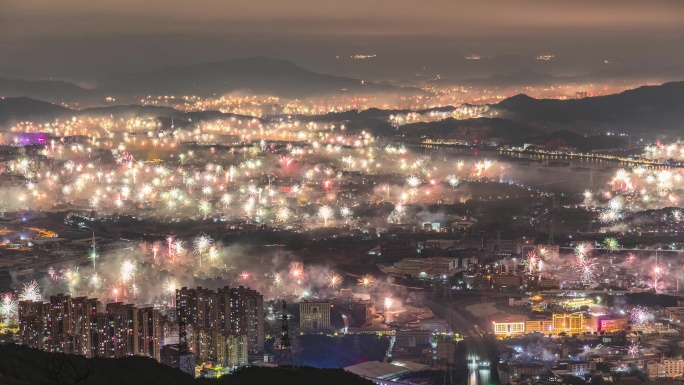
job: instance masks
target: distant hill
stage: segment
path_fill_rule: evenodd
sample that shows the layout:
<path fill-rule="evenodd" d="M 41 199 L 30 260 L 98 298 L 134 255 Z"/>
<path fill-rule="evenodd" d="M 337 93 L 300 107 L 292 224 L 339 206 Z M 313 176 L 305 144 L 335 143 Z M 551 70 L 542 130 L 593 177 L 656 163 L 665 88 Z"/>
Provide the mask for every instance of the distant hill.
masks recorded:
<path fill-rule="evenodd" d="M 103 91 L 109 94 L 126 95 L 194 95 L 207 96 L 220 95 L 232 92 L 241 91 L 251 94 L 265 94 L 289 97 L 298 97 L 310 95 L 332 93 L 387 92 L 392 91 L 396 92 L 402 89 L 388 85 L 372 83 L 350 78 L 316 73 L 300 67 L 289 61 L 260 57 L 230 60 L 157 70 L 145 73 L 117 76 L 106 80 L 102 87 Z"/>
<path fill-rule="evenodd" d="M 684 119 L 684 82 L 672 82 L 657 86 L 646 86 L 613 95 L 589 98 L 568 100 L 535 99 L 523 94 L 514 96 L 490 107 L 500 112 L 502 117 L 516 121 L 545 127 L 562 126 L 569 128 L 577 128 L 581 125 L 615 130 L 636 131 L 647 128 L 651 131 L 664 130 L 680 130 Z"/>
<path fill-rule="evenodd" d="M 372 382 L 340 369 L 319 369 L 304 367 L 295 370 L 274 368 L 252 367 L 241 370 L 234 374 L 217 379 L 195 379 L 179 370 L 163 365 L 152 359 L 143 357 L 131 357 L 116 359 L 95 358 L 89 359 L 81 356 L 51 353 L 16 345 L 0 345 L 0 384 L 31 385 L 206 385 L 270 385 L 274 384 L 289 385 L 372 385 Z"/>
<path fill-rule="evenodd" d="M 252 57 L 155 70 L 149 72 L 119 75 L 102 80 L 96 89 L 86 89 L 65 81 L 41 80 L 33 81 L 0 78 L 0 97 L 26 97 L 58 103 L 66 102 L 96 105 L 104 102 L 104 96 L 115 96 L 122 100 L 130 101 L 150 95 L 195 95 L 205 97 L 218 96 L 233 92 L 238 92 L 296 98 L 325 94 L 364 94 L 384 92 L 404 92 L 423 93 L 419 88 L 404 88 L 384 83 L 365 82 L 358 79 L 322 74 L 307 70 L 289 61 L 260 57 Z"/>
<path fill-rule="evenodd" d="M 48 101 L 55 103 L 86 100 L 95 98 L 100 96 L 97 91 L 83 88 L 71 83 L 62 81 L 44 80 L 30 81 L 18 79 L 12 79 L 0 78 L 0 97 L 26 97 Z"/>
<path fill-rule="evenodd" d="M 406 113 L 410 110 L 386 110 L 374 108 L 307 116 L 303 115 L 292 117 L 303 121 L 344 123 L 349 130 L 368 130 L 379 136 L 442 136 L 463 135 L 476 129 L 490 137 L 504 138 L 512 143 L 519 143 L 534 136 L 558 130 L 567 130 L 579 134 L 613 131 L 631 133 L 680 133 L 684 119 L 684 82 L 674 82 L 656 86 L 646 86 L 613 95 L 573 100 L 535 99 L 522 94 L 511 97 L 490 106 L 489 118 L 458 120 L 450 118 L 437 122 L 408 124 L 396 129 L 388 121 L 390 115 Z M 172 118 L 176 119 L 176 124 L 225 118 L 256 119 L 263 121 L 289 119 L 290 117 L 278 115 L 258 118 L 215 111 L 185 112 L 166 107 L 131 105 L 122 105 L 75 110 L 27 98 L 0 98 L 0 125 L 29 120 L 39 122 L 50 121 L 56 118 L 70 118 L 74 116 L 110 116 L 124 117 L 143 116 L 162 119 L 164 123 Z M 415 111 L 421 113 L 454 110 L 453 105 L 439 108 Z M 580 142 L 579 147 L 586 146 Z"/>
<path fill-rule="evenodd" d="M 65 116 L 72 110 L 68 108 L 46 102 L 24 97 L 8 98 L 0 99 L 0 125 L 12 123 L 19 121 L 31 121 L 42 122 L 54 120 L 57 117 Z"/>
<path fill-rule="evenodd" d="M 236 117 L 243 119 L 255 119 L 254 117 L 228 113 L 222 113 L 218 111 L 182 112 L 169 107 L 133 105 L 118 105 L 103 107 L 96 107 L 80 109 L 73 109 L 25 97 L 9 98 L 0 99 L 0 125 L 7 125 L 22 121 L 33 121 L 39 123 L 48 122 L 57 119 L 68 119 L 73 117 L 86 116 L 99 117 L 111 115 L 124 118 L 133 117 L 146 117 L 155 118 L 159 117 L 174 118 L 182 120 L 193 119 L 199 120 L 206 119 L 215 119 Z"/>

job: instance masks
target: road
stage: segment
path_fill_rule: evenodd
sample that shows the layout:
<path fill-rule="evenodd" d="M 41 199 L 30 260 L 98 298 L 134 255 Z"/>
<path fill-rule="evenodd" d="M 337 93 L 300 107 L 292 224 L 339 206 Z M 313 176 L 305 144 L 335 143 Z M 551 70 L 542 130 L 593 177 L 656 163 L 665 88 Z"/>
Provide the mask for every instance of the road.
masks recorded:
<path fill-rule="evenodd" d="M 468 357 L 469 385 L 490 385 L 490 364 L 484 339 L 482 335 L 472 323 L 463 316 L 466 312 L 465 307 L 473 303 L 473 299 L 454 302 L 449 308 L 432 300 L 428 299 L 426 302 L 436 314 L 448 320 L 452 330 L 462 336 L 466 347 L 466 356 Z"/>

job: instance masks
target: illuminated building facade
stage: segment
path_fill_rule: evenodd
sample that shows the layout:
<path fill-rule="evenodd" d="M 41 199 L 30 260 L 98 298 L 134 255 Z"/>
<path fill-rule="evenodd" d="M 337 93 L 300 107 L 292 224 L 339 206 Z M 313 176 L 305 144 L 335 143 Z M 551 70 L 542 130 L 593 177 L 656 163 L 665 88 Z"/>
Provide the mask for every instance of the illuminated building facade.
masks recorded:
<path fill-rule="evenodd" d="M 521 318 L 519 319 L 505 319 L 499 322 L 492 322 L 492 329 L 494 334 L 498 336 L 508 336 L 526 333 L 525 320 Z"/>
<path fill-rule="evenodd" d="M 250 353 L 259 353 L 263 351 L 264 341 L 264 331 L 263 296 L 255 290 L 240 286 L 235 288 L 225 287 L 216 291 L 200 288 L 194 289 L 182 288 L 177 290 L 176 295 L 177 312 L 183 323 L 194 328 L 193 337 L 206 336 L 207 340 L 203 342 L 198 342 L 193 339 L 193 350 L 198 360 L 205 359 L 202 357 L 211 357 L 211 362 L 217 358 L 215 353 L 208 354 L 210 347 L 203 348 L 197 344 L 210 344 L 212 336 L 211 331 L 233 335 L 244 335 L 247 339 L 247 348 Z M 198 352 L 195 348 L 201 348 L 207 351 Z"/>
<path fill-rule="evenodd" d="M 133 304 L 110 303 L 103 309 L 101 303 L 95 298 L 78 297 L 73 298 L 68 295 L 59 294 L 50 297 L 48 302 L 20 301 L 19 306 L 19 332 L 21 343 L 30 347 L 53 352 L 82 355 L 88 357 L 104 357 L 115 358 L 136 355 L 144 355 L 160 360 L 160 321 L 158 311 L 152 308 L 137 309 Z"/>
<path fill-rule="evenodd" d="M 555 333 L 578 334 L 584 332 L 586 328 L 586 320 L 582 314 L 553 314 L 552 318 L 553 326 L 553 332 Z"/>
<path fill-rule="evenodd" d="M 569 334 L 578 334 L 587 331 L 587 319 L 581 314 L 553 314 L 551 319 L 528 320 L 523 317 L 514 317 L 492 322 L 492 332 L 498 337 L 504 337 L 531 333 L 556 334 L 562 333 Z"/>
<path fill-rule="evenodd" d="M 330 314 L 331 304 L 328 302 L 310 302 L 306 301 L 300 303 L 300 330 L 304 332 L 313 332 L 326 331 L 330 329 Z"/>

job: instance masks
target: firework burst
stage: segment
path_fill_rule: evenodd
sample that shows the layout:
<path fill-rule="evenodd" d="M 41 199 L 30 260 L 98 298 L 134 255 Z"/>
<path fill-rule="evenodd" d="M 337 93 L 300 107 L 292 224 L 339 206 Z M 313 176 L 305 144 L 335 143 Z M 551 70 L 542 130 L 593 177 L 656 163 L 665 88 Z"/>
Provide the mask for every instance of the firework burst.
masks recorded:
<path fill-rule="evenodd" d="M 632 263 L 636 262 L 636 258 L 635 254 L 630 252 L 631 253 L 628 253 L 625 259 L 627 263 Z"/>
<path fill-rule="evenodd" d="M 281 207 L 276 213 L 276 220 L 283 223 L 288 221 L 291 216 L 291 212 L 289 208 L 285 207 Z"/>
<path fill-rule="evenodd" d="M 340 207 L 340 216 L 344 218 L 348 217 L 352 215 L 352 212 L 350 208 L 346 207 L 342 207 L 341 209 Z"/>
<path fill-rule="evenodd" d="M 652 318 L 652 314 L 645 308 L 641 306 L 637 306 L 630 311 L 630 318 L 633 324 L 640 326 L 646 325 Z"/>
<path fill-rule="evenodd" d="M 212 244 L 213 241 L 212 238 L 205 234 L 199 234 L 195 239 L 193 244 L 195 253 L 199 255 L 201 255 L 205 253 L 209 248 Z"/>
<path fill-rule="evenodd" d="M 26 300 L 35 301 L 39 301 L 43 299 L 40 293 L 40 289 L 38 283 L 34 280 L 31 281 L 23 285 L 22 290 L 19 296 L 19 301 L 28 301 Z"/>
<path fill-rule="evenodd" d="M 99 289 L 102 285 L 102 280 L 100 276 L 96 273 L 95 273 L 88 278 L 88 285 L 95 290 Z"/>
<path fill-rule="evenodd" d="M 133 277 L 137 268 L 137 265 L 135 261 L 129 259 L 125 259 L 121 266 L 120 273 L 121 279 L 124 284 L 132 280 Z"/>
<path fill-rule="evenodd" d="M 358 285 L 363 287 L 369 290 L 373 287 L 375 283 L 375 278 L 371 275 L 367 274 L 362 276 L 362 277 L 358 279 Z"/>
<path fill-rule="evenodd" d="M 161 248 L 161 243 L 157 241 L 157 242 L 152 243 L 149 248 L 152 253 L 153 257 L 153 261 L 154 259 L 156 262 L 157 256 Z"/>
<path fill-rule="evenodd" d="M 577 257 L 579 257 L 584 258 L 587 254 L 590 248 L 588 244 L 586 243 L 580 243 L 574 248 L 574 252 Z"/>
<path fill-rule="evenodd" d="M 592 281 L 595 277 L 595 272 L 597 263 L 596 263 L 595 259 L 591 258 L 584 258 L 581 262 L 579 266 L 580 271 L 581 275 L 581 280 L 584 282 L 588 282 Z"/>
<path fill-rule="evenodd" d="M 607 237 L 603 242 L 602 245 L 604 249 L 610 252 L 614 252 L 619 250 L 621 247 L 617 239 L 611 237 Z"/>
<path fill-rule="evenodd" d="M 0 309 L 0 315 L 5 321 L 9 320 L 13 320 L 17 317 L 18 313 L 18 305 L 16 300 L 14 296 L 10 293 L 6 293 L 1 296 Z"/>
<path fill-rule="evenodd" d="M 280 273 L 276 273 L 274 276 L 273 283 L 273 284 L 277 289 L 282 283 L 282 278 Z"/>
<path fill-rule="evenodd" d="M 136 284 L 135 283 L 131 285 L 130 290 L 133 295 L 134 298 L 137 298 L 141 291 L 140 287 Z"/>
<path fill-rule="evenodd" d="M 595 259 L 588 256 L 588 245 L 583 243 L 579 245 L 575 248 L 576 259 L 581 281 L 586 282 L 592 281 L 595 277 L 595 271 L 597 263 Z"/>
<path fill-rule="evenodd" d="M 630 345 L 628 349 L 628 354 L 633 358 L 640 355 L 640 345 L 638 342 L 634 342 L 634 340 Z"/>
<path fill-rule="evenodd" d="M 535 251 L 529 251 L 526 256 L 525 263 L 525 267 L 527 271 L 530 275 L 537 273 L 542 269 L 540 269 L 541 263 L 541 259 Z"/>
<path fill-rule="evenodd" d="M 208 248 L 207 257 L 212 263 L 214 263 L 218 260 L 220 255 L 218 247 L 214 244 L 213 244 Z"/>
<path fill-rule="evenodd" d="M 654 282 L 653 286 L 654 290 L 658 291 L 658 281 L 662 278 L 665 273 L 665 269 L 661 265 L 656 262 L 651 269 L 650 274 L 651 278 L 653 278 Z"/>
<path fill-rule="evenodd" d="M 289 276 L 296 280 L 300 280 L 303 277 L 304 273 L 304 269 L 302 264 L 298 262 L 292 262 L 289 266 Z"/>
<path fill-rule="evenodd" d="M 409 186 L 413 188 L 417 187 L 421 182 L 421 181 L 418 177 L 414 176 L 409 176 L 406 181 Z"/>
<path fill-rule="evenodd" d="M 328 287 L 333 289 L 333 290 L 337 288 L 341 283 L 342 281 L 341 276 L 333 272 L 332 272 L 327 275 L 327 277 Z"/>
<path fill-rule="evenodd" d="M 80 280 L 80 274 L 78 268 L 70 268 L 64 271 L 63 278 L 65 282 L 66 282 L 68 286 L 70 291 L 72 291 L 77 287 Z"/>
<path fill-rule="evenodd" d="M 329 219 L 332 218 L 333 214 L 333 210 L 328 206 L 321 206 L 319 210 L 318 214 L 324 221 L 324 226 L 327 226 L 328 222 Z"/>
<path fill-rule="evenodd" d="M 387 311 L 388 310 L 392 307 L 394 301 L 392 297 L 390 296 L 389 296 L 385 298 L 383 302 L 384 309 Z"/>
<path fill-rule="evenodd" d="M 177 279 L 173 277 L 170 277 L 165 280 L 163 287 L 164 292 L 168 295 L 175 295 L 176 291 L 179 287 L 179 283 Z"/>

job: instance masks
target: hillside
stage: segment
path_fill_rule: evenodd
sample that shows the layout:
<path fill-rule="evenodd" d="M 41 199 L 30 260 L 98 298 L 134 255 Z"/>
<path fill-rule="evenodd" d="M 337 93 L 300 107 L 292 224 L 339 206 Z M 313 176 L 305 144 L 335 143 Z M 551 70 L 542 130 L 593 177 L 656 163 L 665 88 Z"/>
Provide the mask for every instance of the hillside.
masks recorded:
<path fill-rule="evenodd" d="M 416 138 L 422 136 L 450 138 L 467 135 L 477 130 L 479 138 L 502 138 L 510 144 L 519 144 L 537 139 L 542 142 L 560 139 L 565 143 L 582 148 L 594 147 L 583 138 L 537 138 L 537 136 L 560 130 L 592 135 L 602 132 L 653 133 L 678 133 L 684 120 L 684 82 L 674 82 L 656 86 L 646 86 L 613 95 L 575 100 L 536 99 L 520 94 L 490 106 L 489 116 L 497 117 L 460 120 L 448 118 L 441 121 L 412 123 L 396 128 L 389 123 L 389 115 L 409 113 L 409 110 L 387 110 L 372 108 L 361 111 L 353 110 L 319 115 L 275 116 L 260 118 L 261 121 L 278 120 L 294 118 L 306 122 L 321 122 L 344 123 L 349 130 L 368 130 L 381 137 L 400 135 Z M 183 112 L 166 107 L 131 105 L 120 105 L 77 110 L 27 98 L 0 98 L 0 124 L 31 120 L 39 123 L 56 119 L 84 116 L 112 116 L 125 118 L 136 116 L 160 118 L 163 123 L 175 118 L 177 125 L 189 124 L 189 121 L 209 120 L 236 117 L 242 119 L 255 119 L 251 117 L 215 111 Z M 444 106 L 439 108 L 415 111 L 422 114 L 434 111 L 451 111 L 454 106 Z M 600 146 L 609 148 L 614 147 L 610 142 Z"/>
<path fill-rule="evenodd" d="M 0 125 L 5 124 L 13 123 L 17 121 L 30 121 L 43 122 L 53 120 L 58 117 L 65 117 L 74 111 L 71 109 L 46 102 L 24 97 L 19 97 L 15 98 L 6 98 L 0 99 Z"/>
<path fill-rule="evenodd" d="M 681 128 L 681 122 L 684 118 L 684 82 L 671 82 L 658 86 L 645 86 L 613 95 L 573 100 L 565 100 L 535 99 L 522 94 L 506 99 L 491 107 L 500 112 L 506 118 L 521 122 L 543 125 L 553 124 L 560 125 L 588 124 L 603 125 L 607 129 L 618 129 L 633 130 L 647 128 L 651 130 L 672 130 Z"/>
<path fill-rule="evenodd" d="M 0 78 L 0 97 L 25 97 L 47 101 L 54 103 L 78 101 L 96 98 L 99 96 L 97 91 L 83 88 L 71 83 L 62 81 L 44 80 L 31 81 L 19 79 L 12 79 Z"/>
<path fill-rule="evenodd" d="M 133 357 L 117 359 L 90 359 L 80 356 L 50 353 L 15 345 L 0 345 L 0 384 L 33 385 L 150 385 L 268 385 L 276 383 L 284 385 L 369 385 L 373 383 L 341 369 L 318 369 L 306 367 L 295 370 L 272 368 L 252 367 L 241 370 L 234 374 L 217 379 L 195 379 L 173 368 L 163 365 L 152 359 L 143 357 Z"/>
<path fill-rule="evenodd" d="M 9 98 L 0 99 L 0 125 L 6 125 L 15 123 L 19 121 L 33 121 L 37 123 L 49 122 L 58 119 L 69 119 L 73 117 L 81 117 L 85 116 L 96 117 L 114 116 L 122 118 L 140 117 L 161 118 L 173 118 L 182 120 L 193 119 L 199 120 L 208 119 L 215 119 L 236 117 L 237 118 L 254 119 L 254 117 L 228 113 L 222 113 L 218 111 L 182 112 L 169 107 L 133 105 L 116 105 L 104 107 L 96 107 L 80 109 L 73 109 L 25 97 Z"/>
<path fill-rule="evenodd" d="M 207 97 L 236 92 L 298 98 L 323 94 L 348 94 L 409 91 L 415 93 L 422 93 L 418 88 L 410 88 L 406 89 L 384 83 L 365 82 L 359 79 L 329 75 L 309 71 L 289 61 L 260 57 L 252 57 L 155 70 L 143 73 L 136 73 L 117 75 L 100 81 L 99 87 L 92 89 L 86 89 L 65 81 L 41 80 L 32 81 L 0 78 L 0 97 L 27 97 L 56 103 L 69 102 L 96 105 L 104 102 L 104 95 L 115 96 L 121 100 L 131 101 L 150 95 L 193 95 Z"/>

